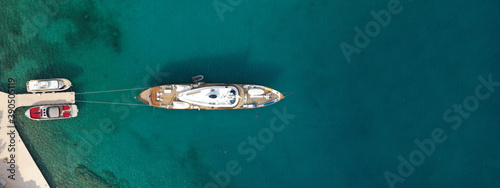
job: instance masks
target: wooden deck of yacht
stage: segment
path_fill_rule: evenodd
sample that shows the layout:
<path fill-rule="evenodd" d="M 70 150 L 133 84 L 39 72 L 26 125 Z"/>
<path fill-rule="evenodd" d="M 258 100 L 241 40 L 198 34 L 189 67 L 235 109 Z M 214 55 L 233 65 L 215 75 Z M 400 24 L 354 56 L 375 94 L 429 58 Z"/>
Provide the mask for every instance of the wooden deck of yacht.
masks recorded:
<path fill-rule="evenodd" d="M 176 96 L 181 92 L 177 92 L 175 88 L 174 88 L 170 85 L 166 85 L 162 86 L 156 87 L 151 88 L 150 93 L 151 91 L 150 98 L 151 105 L 159 107 L 166 107 L 172 105 L 174 100 L 176 100 Z M 170 91 L 168 92 L 165 91 Z"/>
<path fill-rule="evenodd" d="M 270 88 L 263 86 L 258 86 L 259 88 L 264 90 L 264 92 L 262 95 L 254 96 L 248 94 L 248 88 L 244 88 L 244 92 L 245 94 L 243 98 L 246 101 L 244 105 L 254 105 L 258 107 L 259 105 L 263 105 L 273 100 L 275 100 L 279 98 L 281 99 L 284 98 L 282 94 L 277 95 L 273 93 L 274 90 Z"/>

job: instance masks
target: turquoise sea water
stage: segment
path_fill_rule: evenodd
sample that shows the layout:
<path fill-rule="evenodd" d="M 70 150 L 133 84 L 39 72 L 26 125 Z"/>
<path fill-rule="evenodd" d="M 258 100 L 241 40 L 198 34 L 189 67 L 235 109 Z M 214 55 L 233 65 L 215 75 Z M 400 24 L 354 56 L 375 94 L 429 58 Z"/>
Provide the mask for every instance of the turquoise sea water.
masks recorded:
<path fill-rule="evenodd" d="M 401 0 L 395 15 L 367 42 L 347 61 L 340 47 L 342 42 L 356 47 L 356 27 L 363 29 L 376 20 L 369 12 L 386 10 L 397 1 L 360 1 L 354 2 L 327 0 L 249 1 L 221 1 L 217 6 L 231 9 L 220 17 L 212 1 L 132 1 L 67 0 L 63 1 L 4 0 L 0 5 L 0 62 L 0 78 L 3 85 L 11 77 L 22 83 L 31 79 L 63 77 L 73 81 L 72 90 L 78 93 L 108 90 L 151 87 L 162 84 L 190 82 L 191 76 L 203 74 L 206 82 L 247 83 L 265 85 L 291 95 L 275 105 L 261 109 L 221 111 L 182 111 L 155 109 L 149 107 L 79 103 L 79 116 L 71 120 L 44 122 L 30 121 L 23 116 L 24 108 L 18 110 L 17 126 L 29 149 L 51 186 L 58 187 L 344 187 L 389 187 L 392 180 L 395 187 L 500 187 L 499 86 L 481 87 L 478 93 L 489 97 L 479 100 L 475 89 L 483 83 L 477 77 L 500 82 L 499 58 L 500 4 L 496 1 L 445 1 L 435 2 Z M 77 100 L 142 104 L 134 98 L 141 90 L 77 95 Z M 433 138 L 434 148 L 427 144 L 421 149 L 413 141 L 428 141 Z M 454 112 L 454 104 L 469 105 L 462 114 Z M 235 162 L 239 163 L 233 175 L 224 176 Z M 268 135 L 273 125 L 284 125 L 281 130 Z M 258 147 L 250 144 L 253 137 L 257 137 Z M 25 86 L 19 84 L 16 91 L 25 92 Z"/>

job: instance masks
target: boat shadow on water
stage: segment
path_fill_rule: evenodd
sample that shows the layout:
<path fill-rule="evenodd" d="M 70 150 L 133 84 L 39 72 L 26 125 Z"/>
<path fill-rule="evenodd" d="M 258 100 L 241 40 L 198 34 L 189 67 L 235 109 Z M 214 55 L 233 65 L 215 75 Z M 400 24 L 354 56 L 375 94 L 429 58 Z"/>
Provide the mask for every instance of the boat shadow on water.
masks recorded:
<path fill-rule="evenodd" d="M 85 74 L 84 68 L 78 65 L 71 63 L 53 63 L 52 65 L 31 74 L 29 74 L 34 76 L 28 78 L 30 79 L 53 78 L 66 78 L 72 82 L 72 86 L 67 90 L 62 92 L 76 92 L 76 93 L 84 91 L 85 83 L 78 82 L 74 79 Z M 85 96 L 78 96 L 76 100 L 85 100 Z M 78 103 L 79 108 L 85 106 L 85 103 Z M 25 86 L 26 85 L 20 84 L 23 88 L 24 86 L 23 91 L 26 91 Z"/>
<path fill-rule="evenodd" d="M 275 64 L 268 62 L 249 61 L 247 53 L 223 56 L 203 57 L 197 57 L 179 61 L 165 63 L 162 67 L 161 65 L 158 73 L 149 78 L 148 83 L 152 86 L 170 84 L 174 84 L 191 83 L 191 77 L 197 75 L 204 75 L 204 79 L 203 82 L 210 83 L 252 84 L 265 85 L 271 87 L 276 87 L 274 81 L 282 72 L 283 68 Z"/>

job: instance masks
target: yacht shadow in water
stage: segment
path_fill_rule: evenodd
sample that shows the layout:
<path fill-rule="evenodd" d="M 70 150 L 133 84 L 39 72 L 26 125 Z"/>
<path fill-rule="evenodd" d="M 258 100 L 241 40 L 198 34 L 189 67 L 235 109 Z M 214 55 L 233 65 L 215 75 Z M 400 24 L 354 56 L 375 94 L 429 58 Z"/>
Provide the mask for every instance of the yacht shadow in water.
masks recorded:
<path fill-rule="evenodd" d="M 173 62 L 169 62 L 160 67 L 158 75 L 154 75 L 147 81 L 153 86 L 157 85 L 191 83 L 191 77 L 198 75 L 204 75 L 204 79 L 203 82 L 210 83 L 223 83 L 267 85 L 270 87 L 274 87 L 271 85 L 282 72 L 283 68 L 271 63 L 265 62 L 249 61 L 247 52 L 242 54 L 234 54 L 225 56 L 199 57 Z"/>

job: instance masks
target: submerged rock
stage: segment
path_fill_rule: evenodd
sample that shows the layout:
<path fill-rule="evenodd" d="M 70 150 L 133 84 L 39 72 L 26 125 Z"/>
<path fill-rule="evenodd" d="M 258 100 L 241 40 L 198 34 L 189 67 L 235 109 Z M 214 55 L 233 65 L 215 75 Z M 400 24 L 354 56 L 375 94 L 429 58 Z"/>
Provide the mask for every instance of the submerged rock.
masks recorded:
<path fill-rule="evenodd" d="M 103 170 L 101 171 L 102 175 L 103 176 L 101 176 L 93 171 L 87 167 L 83 165 L 78 165 L 75 170 L 74 172 L 78 180 L 85 185 L 89 187 L 103 187 L 110 188 L 108 187 L 115 188 L 128 188 L 130 187 L 130 183 L 125 179 L 121 178 L 117 178 L 113 172 L 108 170 Z"/>
<path fill-rule="evenodd" d="M 118 180 L 116 176 L 112 172 L 107 170 L 103 170 L 102 173 L 103 176 L 109 184 L 116 184 L 119 182 L 117 182 Z"/>
<path fill-rule="evenodd" d="M 118 184 L 120 188 L 130 188 L 131 187 L 129 181 L 128 181 L 125 179 L 120 179 L 119 184 Z"/>
<path fill-rule="evenodd" d="M 84 165 L 78 165 L 74 171 L 75 174 L 78 180 L 87 186 L 92 187 L 110 187 L 110 185 L 106 182 L 107 181 Z"/>

